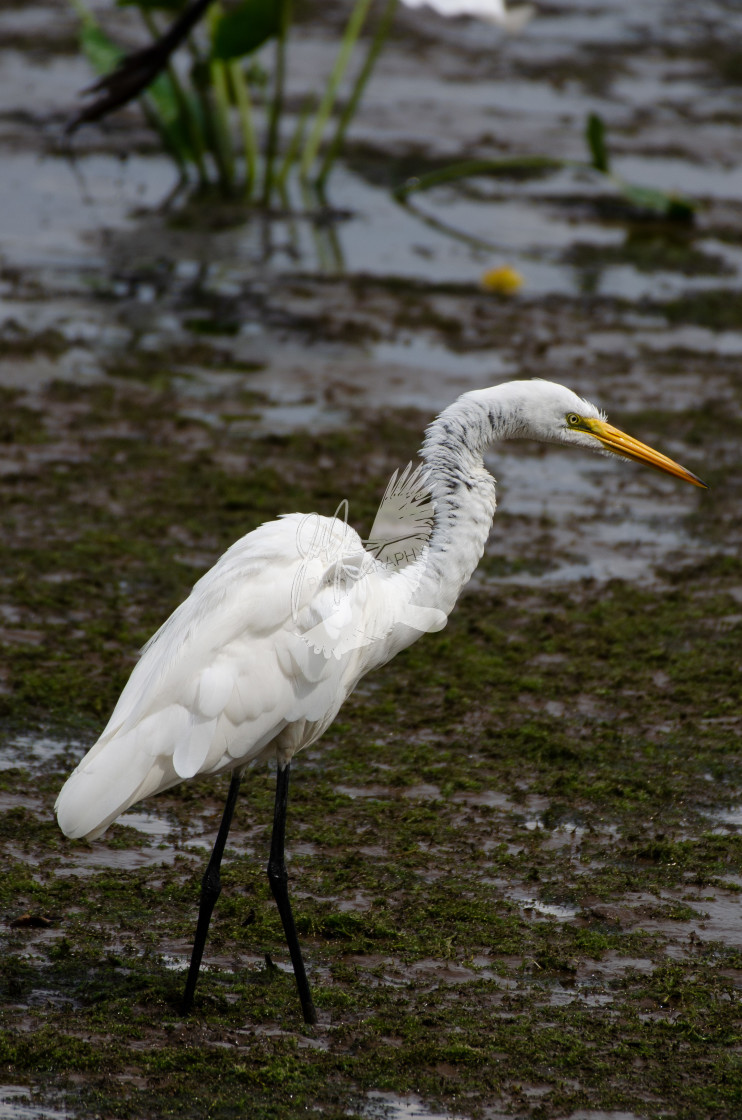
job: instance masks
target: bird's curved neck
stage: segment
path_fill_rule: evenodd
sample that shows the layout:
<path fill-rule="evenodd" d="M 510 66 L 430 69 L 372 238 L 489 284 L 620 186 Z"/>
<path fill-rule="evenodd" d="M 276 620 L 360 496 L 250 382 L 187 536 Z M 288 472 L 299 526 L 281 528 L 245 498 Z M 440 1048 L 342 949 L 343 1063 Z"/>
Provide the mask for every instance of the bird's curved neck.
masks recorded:
<path fill-rule="evenodd" d="M 483 465 L 483 452 L 494 441 L 528 435 L 527 414 L 528 382 L 511 383 L 490 389 L 467 393 L 452 404 L 428 428 L 421 454 L 428 472 L 428 484 L 435 508 L 433 531 L 429 540 L 417 601 L 436 606 L 447 614 L 451 611 L 464 585 L 468 582 L 483 553 L 496 508 L 495 481 Z"/>

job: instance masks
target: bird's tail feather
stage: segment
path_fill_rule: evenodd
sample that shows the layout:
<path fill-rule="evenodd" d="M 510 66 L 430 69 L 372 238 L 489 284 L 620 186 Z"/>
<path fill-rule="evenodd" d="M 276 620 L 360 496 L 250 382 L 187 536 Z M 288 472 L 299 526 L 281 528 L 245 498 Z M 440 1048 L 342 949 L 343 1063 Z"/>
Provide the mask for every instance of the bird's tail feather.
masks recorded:
<path fill-rule="evenodd" d="M 55 807 L 60 828 L 68 837 L 95 839 L 104 833 L 113 820 L 142 798 L 175 784 L 181 780 L 168 757 L 151 758 L 143 754 L 133 758 L 126 751 L 122 751 L 120 742 L 114 739 L 89 761 L 85 760 L 69 778 L 60 792 Z"/>

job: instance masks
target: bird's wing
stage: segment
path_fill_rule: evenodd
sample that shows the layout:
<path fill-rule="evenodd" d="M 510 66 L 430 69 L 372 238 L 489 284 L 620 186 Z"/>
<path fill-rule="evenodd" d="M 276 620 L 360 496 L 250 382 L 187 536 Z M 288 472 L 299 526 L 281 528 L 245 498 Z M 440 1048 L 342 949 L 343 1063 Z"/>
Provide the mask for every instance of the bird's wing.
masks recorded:
<path fill-rule="evenodd" d="M 143 716 L 177 698 L 193 709 L 208 715 L 222 708 L 222 694 L 228 692 L 228 653 L 236 657 L 235 642 L 244 648 L 254 643 L 256 649 L 275 641 L 281 632 L 295 633 L 295 621 L 310 600 L 328 564 L 319 545 L 306 547 L 301 539 L 307 519 L 295 513 L 264 525 L 237 541 L 195 585 L 189 597 L 181 604 L 143 648 L 142 653 L 101 737 L 131 729 Z M 317 518 L 317 522 L 332 542 L 338 530 L 334 519 Z"/>
<path fill-rule="evenodd" d="M 425 570 L 434 523 L 435 507 L 425 466 L 408 465 L 402 472 L 394 471 L 378 509 L 369 538 L 356 553 L 346 546 L 342 559 L 325 573 L 324 584 L 313 601 L 314 625 L 304 631 L 305 641 L 329 658 L 341 659 L 354 651 L 359 651 L 360 674 L 387 661 L 422 633 L 440 629 L 446 624 L 446 615 L 436 608 L 415 605 L 414 598 Z"/>
<path fill-rule="evenodd" d="M 366 547 L 368 551 L 380 562 L 396 569 L 401 569 L 420 558 L 433 530 L 435 508 L 429 489 L 426 469 L 422 464 L 413 470 L 411 462 L 401 473 L 394 471 L 378 509 Z"/>
<path fill-rule="evenodd" d="M 228 550 L 145 647 L 103 733 L 65 785 L 57 804 L 60 825 L 70 836 L 99 835 L 116 816 L 136 800 L 198 772 L 211 772 L 255 758 L 288 724 L 318 724 L 320 734 L 348 694 L 343 682 L 348 667 L 322 655 L 303 640 L 302 634 L 318 617 L 317 597 L 325 573 L 345 547 L 357 551 L 363 547 L 356 533 L 336 519 L 289 515 L 249 533 Z"/>

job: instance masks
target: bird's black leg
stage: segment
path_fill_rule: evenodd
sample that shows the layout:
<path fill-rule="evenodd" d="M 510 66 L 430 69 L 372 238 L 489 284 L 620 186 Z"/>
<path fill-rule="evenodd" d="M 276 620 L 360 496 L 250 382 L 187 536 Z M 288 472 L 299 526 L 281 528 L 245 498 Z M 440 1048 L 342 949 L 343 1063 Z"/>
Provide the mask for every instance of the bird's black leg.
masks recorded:
<path fill-rule="evenodd" d="M 290 766 L 288 762 L 284 767 L 278 766 L 273 827 L 270 854 L 267 870 L 270 886 L 280 914 L 291 958 L 305 1022 L 312 1024 L 316 1023 L 317 1017 L 305 971 L 288 894 L 287 884 L 288 876 L 284 858 L 285 831 L 289 784 Z"/>
<path fill-rule="evenodd" d="M 191 1008 L 212 912 L 221 891 L 220 866 L 232 820 L 242 776 L 242 769 L 233 773 L 220 826 L 212 853 L 202 880 L 200 909 L 182 1007 L 183 1013 L 187 1014 Z"/>

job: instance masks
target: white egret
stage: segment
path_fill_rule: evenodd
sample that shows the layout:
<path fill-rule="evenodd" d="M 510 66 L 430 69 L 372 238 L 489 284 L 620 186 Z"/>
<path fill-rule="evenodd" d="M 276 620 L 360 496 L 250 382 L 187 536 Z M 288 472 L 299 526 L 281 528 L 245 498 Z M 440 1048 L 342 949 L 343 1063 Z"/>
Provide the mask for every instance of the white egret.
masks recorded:
<path fill-rule="evenodd" d="M 290 514 L 257 529 L 236 542 L 196 584 L 192 592 L 145 647 L 105 729 L 62 788 L 55 806 L 60 826 L 69 837 L 94 839 L 134 803 L 198 774 L 233 773 L 216 843 L 202 882 L 200 911 L 185 995 L 185 1010 L 191 1006 L 211 914 L 220 890 L 219 869 L 243 772 L 249 763 L 276 758 L 277 783 L 268 877 L 283 923 L 306 1022 L 316 1019 L 288 897 L 284 845 L 290 762 L 295 753 L 320 738 L 363 675 L 390 660 L 425 632 L 441 628 L 482 556 L 495 512 L 495 481 L 483 466 L 483 453 L 494 440 L 528 438 L 612 453 L 650 465 L 699 486 L 706 485 L 685 468 L 608 424 L 596 407 L 558 384 L 537 380 L 511 382 L 462 395 L 429 426 L 421 453 L 422 467 L 390 484 L 369 546 L 339 518 Z M 407 538 L 402 547 L 390 544 L 389 513 L 393 521 L 412 522 L 396 535 Z"/>

